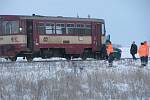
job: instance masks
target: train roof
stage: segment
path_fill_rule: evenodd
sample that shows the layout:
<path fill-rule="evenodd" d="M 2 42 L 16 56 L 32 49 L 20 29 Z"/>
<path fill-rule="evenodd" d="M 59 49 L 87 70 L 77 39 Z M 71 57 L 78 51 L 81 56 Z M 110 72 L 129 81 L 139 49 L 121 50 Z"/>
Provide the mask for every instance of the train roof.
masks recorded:
<path fill-rule="evenodd" d="M 84 21 L 93 22 L 97 22 L 104 23 L 104 19 L 90 18 L 84 18 L 70 17 L 56 16 L 47 16 L 35 15 L 31 16 L 23 15 L 0 15 L 0 16 L 4 16 L 7 17 L 5 16 L 10 17 L 19 17 L 21 19 L 29 19 L 42 20 L 56 20 L 69 21 Z"/>

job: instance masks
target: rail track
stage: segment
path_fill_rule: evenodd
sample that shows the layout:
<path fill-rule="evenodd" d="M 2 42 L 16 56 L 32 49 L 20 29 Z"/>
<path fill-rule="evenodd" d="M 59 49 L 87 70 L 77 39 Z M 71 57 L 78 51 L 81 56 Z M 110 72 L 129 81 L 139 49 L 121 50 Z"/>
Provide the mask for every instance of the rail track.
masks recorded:
<path fill-rule="evenodd" d="M 50 60 L 50 59 L 46 59 L 46 60 L 37 60 L 37 61 L 35 61 L 33 60 L 33 61 L 26 61 L 24 60 L 24 61 L 8 61 L 7 59 L 6 61 L 0 61 L 0 64 L 8 63 L 9 64 L 9 63 L 40 63 L 40 62 L 87 62 L 87 61 L 102 61 L 102 60 L 97 60 L 97 59 L 79 60 L 79 59 L 72 59 L 72 60 Z M 132 58 L 122 58 L 118 60 L 115 60 L 115 61 L 131 61 L 132 60 Z M 107 60 L 105 60 L 106 62 Z M 139 58 L 136 58 L 139 59 Z M 149 58 L 150 59 L 150 58 Z M 104 61 L 104 60 L 103 61 Z"/>

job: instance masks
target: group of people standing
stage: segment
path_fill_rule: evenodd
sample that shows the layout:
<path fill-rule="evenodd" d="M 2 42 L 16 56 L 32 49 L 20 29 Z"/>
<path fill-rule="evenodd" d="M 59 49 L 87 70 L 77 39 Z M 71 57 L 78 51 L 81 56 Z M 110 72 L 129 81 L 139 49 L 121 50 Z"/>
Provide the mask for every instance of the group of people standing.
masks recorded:
<path fill-rule="evenodd" d="M 136 56 L 134 55 L 138 53 L 139 56 L 141 61 L 141 66 L 147 66 L 148 64 L 149 51 L 149 47 L 150 47 L 147 42 L 147 41 L 142 42 L 140 46 L 139 45 L 139 49 L 138 47 L 135 43 L 135 41 L 133 41 L 130 48 L 130 53 L 132 56 L 133 60 L 137 60 Z M 112 67 L 113 62 L 114 58 L 114 54 L 113 56 L 114 51 L 111 41 L 108 41 L 106 46 L 105 44 L 104 44 L 101 49 L 100 52 L 102 53 L 101 56 L 102 58 L 107 59 L 110 67 Z"/>
<path fill-rule="evenodd" d="M 133 42 L 130 49 L 130 54 L 132 55 L 133 59 L 134 60 L 138 59 L 135 57 L 135 53 L 136 55 L 138 52 L 141 62 L 141 66 L 147 66 L 148 64 L 149 48 L 149 46 L 147 42 L 147 41 L 142 42 L 140 46 L 139 45 L 139 49 L 135 43 L 135 41 L 133 41 Z"/>

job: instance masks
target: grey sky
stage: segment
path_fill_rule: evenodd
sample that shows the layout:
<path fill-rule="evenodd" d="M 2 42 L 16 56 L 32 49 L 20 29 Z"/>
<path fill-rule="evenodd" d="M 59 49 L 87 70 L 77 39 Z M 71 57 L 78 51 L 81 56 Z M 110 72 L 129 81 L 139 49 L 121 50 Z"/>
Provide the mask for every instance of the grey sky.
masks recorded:
<path fill-rule="evenodd" d="M 111 39 L 113 43 L 121 44 L 126 45 L 130 45 L 130 44 L 133 40 L 137 42 L 138 45 L 141 41 L 148 40 L 150 40 L 150 0 L 88 0 L 39 0 L 0 0 L 0 15 L 7 14 L 7 15 L 11 14 L 15 14 L 19 15 L 23 14 L 24 15 L 31 15 L 34 13 L 40 15 L 57 16 L 61 16 L 76 17 L 78 12 L 79 17 L 87 17 L 90 13 L 91 17 L 98 18 L 104 18 L 106 23 L 106 27 L 107 33 L 111 35 Z"/>

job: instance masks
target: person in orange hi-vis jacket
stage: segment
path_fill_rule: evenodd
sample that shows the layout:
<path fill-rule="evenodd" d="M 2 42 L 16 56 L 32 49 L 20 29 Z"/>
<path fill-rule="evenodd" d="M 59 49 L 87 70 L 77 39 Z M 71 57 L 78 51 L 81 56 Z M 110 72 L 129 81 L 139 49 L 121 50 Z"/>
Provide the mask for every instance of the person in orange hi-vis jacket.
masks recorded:
<path fill-rule="evenodd" d="M 114 58 L 113 53 L 114 52 L 113 47 L 111 41 L 109 41 L 107 47 L 107 52 L 109 65 L 111 68 L 113 63 Z"/>
<path fill-rule="evenodd" d="M 144 45 L 146 46 L 146 58 L 145 56 L 146 65 L 148 65 L 148 61 L 149 51 L 149 46 L 147 42 L 148 41 L 144 41 Z"/>
<path fill-rule="evenodd" d="M 147 49 L 145 45 L 143 44 L 145 43 L 141 43 L 141 44 L 138 50 L 138 53 L 140 57 L 141 62 L 141 66 L 146 66 L 146 61 Z"/>

